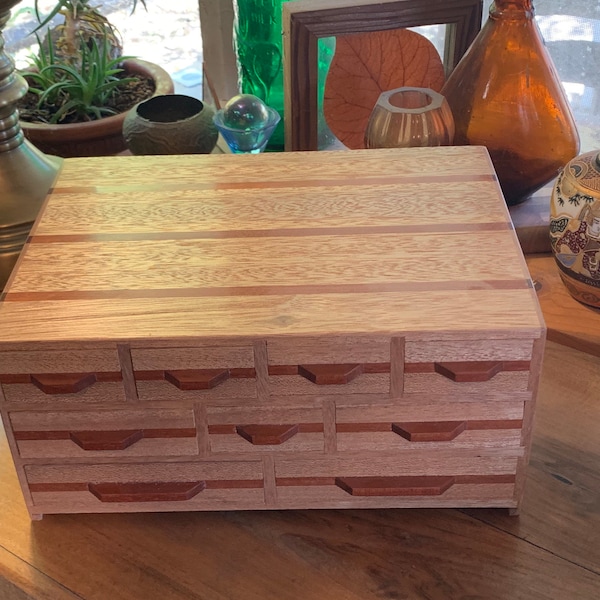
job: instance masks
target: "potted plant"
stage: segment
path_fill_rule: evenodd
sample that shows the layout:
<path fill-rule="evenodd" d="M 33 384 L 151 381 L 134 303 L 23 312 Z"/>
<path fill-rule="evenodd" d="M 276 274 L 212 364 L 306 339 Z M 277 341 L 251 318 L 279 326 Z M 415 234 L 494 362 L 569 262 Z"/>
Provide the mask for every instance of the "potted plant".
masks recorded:
<path fill-rule="evenodd" d="M 122 134 L 122 124 L 127 112 L 133 105 L 152 96 L 173 93 L 173 83 L 168 74 L 157 65 L 123 55 L 120 37 L 116 28 L 89 0 L 56 0 L 54 8 L 43 17 L 35 0 L 35 11 L 39 24 L 35 31 L 39 42 L 39 50 L 33 58 L 32 67 L 22 72 L 29 85 L 29 91 L 19 104 L 21 126 L 26 137 L 43 152 L 64 157 L 115 154 L 127 149 Z M 39 32 L 58 15 L 62 16 L 62 22 L 49 28 L 43 38 Z M 138 0 L 131 0 L 133 11 L 137 7 Z M 139 0 L 143 6 L 146 0 Z"/>

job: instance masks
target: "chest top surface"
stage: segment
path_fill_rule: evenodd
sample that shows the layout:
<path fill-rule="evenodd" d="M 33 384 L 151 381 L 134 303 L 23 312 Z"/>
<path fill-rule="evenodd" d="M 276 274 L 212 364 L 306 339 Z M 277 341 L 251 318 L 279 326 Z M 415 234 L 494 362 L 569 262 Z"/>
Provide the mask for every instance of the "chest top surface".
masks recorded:
<path fill-rule="evenodd" d="M 0 349 L 24 343 L 168 339 L 233 338 L 281 335 L 330 335 L 419 332 L 425 335 L 483 334 L 536 336 L 544 325 L 529 275 L 486 149 L 478 147 L 430 148 L 244 155 L 148 156 L 67 159 L 41 211 L 0 304 Z"/>

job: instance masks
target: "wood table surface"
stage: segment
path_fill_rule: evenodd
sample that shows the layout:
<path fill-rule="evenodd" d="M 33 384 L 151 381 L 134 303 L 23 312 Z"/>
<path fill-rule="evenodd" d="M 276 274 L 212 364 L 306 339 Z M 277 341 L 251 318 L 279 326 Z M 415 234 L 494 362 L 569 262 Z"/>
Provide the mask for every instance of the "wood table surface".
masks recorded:
<path fill-rule="evenodd" d="M 340 510 L 84 515 L 51 515 L 36 523 L 29 520 L 4 435 L 0 434 L 0 599 L 5 600 L 140 600 L 222 600 L 231 598 L 292 600 L 393 599 L 547 599 L 590 600 L 597 598 L 600 587 L 600 425 L 600 358 L 551 342 L 547 348 L 536 417 L 533 448 L 521 516 L 511 517 L 502 509 L 442 510 Z"/>

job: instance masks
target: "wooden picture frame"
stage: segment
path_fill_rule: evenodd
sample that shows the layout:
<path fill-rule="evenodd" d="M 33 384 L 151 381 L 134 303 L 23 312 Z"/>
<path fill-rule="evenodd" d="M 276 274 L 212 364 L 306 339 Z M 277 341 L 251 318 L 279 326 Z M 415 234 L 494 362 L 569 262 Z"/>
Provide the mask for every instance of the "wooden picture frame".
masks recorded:
<path fill-rule="evenodd" d="M 317 63 L 318 39 L 331 36 L 440 24 L 448 25 L 445 42 L 444 63 L 447 74 L 453 69 L 480 30 L 482 19 L 482 0 L 367 0 L 298 0 L 284 3 L 282 19 L 283 29 L 284 65 L 285 150 L 289 151 L 318 150 L 318 76 Z"/>

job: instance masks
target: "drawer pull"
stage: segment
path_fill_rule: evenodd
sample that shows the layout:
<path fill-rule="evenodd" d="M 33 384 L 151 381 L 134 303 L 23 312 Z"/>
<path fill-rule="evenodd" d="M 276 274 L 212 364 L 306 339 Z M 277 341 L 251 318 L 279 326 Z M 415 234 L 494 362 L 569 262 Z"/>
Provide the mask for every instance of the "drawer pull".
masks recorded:
<path fill-rule="evenodd" d="M 347 384 L 362 374 L 362 364 L 312 364 L 310 365 L 298 365 L 298 373 L 307 379 L 318 385 L 334 385 Z"/>
<path fill-rule="evenodd" d="M 118 430 L 116 431 L 74 431 L 69 433 L 70 439 L 84 450 L 89 451 L 98 451 L 123 450 L 131 446 L 143 438 L 143 430 Z"/>
<path fill-rule="evenodd" d="M 298 433 L 300 427 L 296 424 L 285 424 L 281 425 L 265 424 L 252 424 L 250 425 L 236 426 L 236 433 L 254 445 L 278 445 L 285 442 Z"/>
<path fill-rule="evenodd" d="M 80 392 L 95 383 L 97 379 L 95 373 L 68 373 L 56 374 L 49 373 L 45 374 L 31 374 L 31 382 L 43 392 L 50 395 L 55 394 L 72 394 Z"/>
<path fill-rule="evenodd" d="M 205 390 L 214 388 L 229 378 L 230 374 L 229 369 L 198 369 L 196 370 L 175 370 L 165 371 L 165 379 L 170 383 L 182 390 Z"/>
<path fill-rule="evenodd" d="M 206 481 L 197 481 L 193 482 L 148 482 L 102 483 L 88 483 L 88 490 L 102 502 L 162 502 L 185 501 L 190 499 L 206 488 Z"/>
<path fill-rule="evenodd" d="M 421 442 L 450 441 L 454 439 L 464 431 L 467 426 L 467 422 L 463 421 L 442 421 L 438 422 L 414 422 L 392 423 L 392 431 L 410 442 Z"/>
<path fill-rule="evenodd" d="M 444 494 L 454 483 L 454 477 L 450 476 L 400 476 L 396 477 L 337 477 L 334 484 L 353 496 L 434 496 Z"/>
<path fill-rule="evenodd" d="M 434 363 L 434 368 L 436 372 L 456 382 L 483 382 L 488 381 L 503 370 L 503 363 L 496 361 L 480 361 L 478 362 L 452 362 Z"/>

